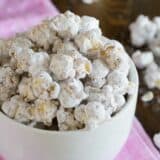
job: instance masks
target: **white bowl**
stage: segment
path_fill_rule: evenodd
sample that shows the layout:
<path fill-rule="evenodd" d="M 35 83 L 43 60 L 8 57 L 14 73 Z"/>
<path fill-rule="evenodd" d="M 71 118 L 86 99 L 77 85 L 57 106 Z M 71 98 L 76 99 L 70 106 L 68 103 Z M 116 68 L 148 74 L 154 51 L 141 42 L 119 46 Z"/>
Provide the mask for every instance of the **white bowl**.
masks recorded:
<path fill-rule="evenodd" d="M 90 131 L 69 131 L 65 132 L 51 131 L 47 131 L 33 128 L 25 126 L 10 119 L 2 113 L 0 113 L 0 153 L 8 160 L 107 160 L 113 160 L 122 147 L 126 141 L 129 134 L 131 128 L 136 106 L 138 89 L 138 77 L 136 69 L 133 63 L 131 62 L 130 80 L 136 84 L 136 89 L 135 94 L 129 97 L 127 102 L 123 109 L 113 117 L 110 121 L 106 121 L 102 123 L 99 127 L 94 130 Z"/>

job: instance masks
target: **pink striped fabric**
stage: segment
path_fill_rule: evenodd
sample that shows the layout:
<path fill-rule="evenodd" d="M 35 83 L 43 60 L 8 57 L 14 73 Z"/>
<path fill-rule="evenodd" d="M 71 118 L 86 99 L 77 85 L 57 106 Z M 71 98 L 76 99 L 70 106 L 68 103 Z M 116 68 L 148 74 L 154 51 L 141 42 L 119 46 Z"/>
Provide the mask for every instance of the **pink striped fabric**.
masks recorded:
<path fill-rule="evenodd" d="M 37 24 L 43 19 L 50 16 L 54 16 L 58 14 L 58 11 L 55 6 L 53 6 L 49 0 L 0 0 L 0 37 L 3 38 L 7 38 L 14 35 L 18 32 L 22 32 L 26 30 L 30 27 Z M 128 139 L 125 145 L 115 160 L 160 160 L 160 155 L 145 132 L 138 120 L 135 118 L 134 120 L 132 129 Z M 0 160 L 7 160 L 2 157 L 0 155 Z M 3 154 L 4 153 L 0 153 L 2 156 Z M 107 157 L 106 160 L 108 160 Z"/>
<path fill-rule="evenodd" d="M 26 30 L 30 27 L 37 24 L 43 19 L 50 16 L 56 16 L 54 15 L 58 14 L 58 10 L 53 6 L 49 0 L 0 0 L 0 37 L 3 38 L 7 38 L 14 35 L 18 32 L 22 32 Z"/>
<path fill-rule="evenodd" d="M 134 120 L 132 129 L 128 139 L 125 145 L 117 157 L 116 160 L 160 160 L 160 155 L 156 148 L 154 146 L 151 140 L 142 127 L 139 121 L 135 118 Z"/>

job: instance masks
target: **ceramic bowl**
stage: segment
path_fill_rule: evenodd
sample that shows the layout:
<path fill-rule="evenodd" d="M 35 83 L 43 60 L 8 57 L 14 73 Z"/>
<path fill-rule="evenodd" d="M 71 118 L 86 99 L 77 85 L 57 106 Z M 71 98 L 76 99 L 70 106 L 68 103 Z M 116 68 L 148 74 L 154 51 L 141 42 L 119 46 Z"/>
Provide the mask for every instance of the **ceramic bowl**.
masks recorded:
<path fill-rule="evenodd" d="M 138 87 L 138 77 L 136 69 L 132 61 L 131 62 L 131 68 L 129 76 L 129 79 L 135 83 L 136 87 L 134 95 L 128 96 L 127 102 L 122 110 L 114 116 L 111 120 L 103 122 L 99 127 L 93 130 L 89 131 L 69 131 L 65 132 L 53 131 L 49 131 L 32 128 L 16 122 L 12 120 L 0 112 L 0 153 L 8 160 L 113 160 L 121 149 L 125 143 L 130 132 L 135 112 L 137 99 Z"/>

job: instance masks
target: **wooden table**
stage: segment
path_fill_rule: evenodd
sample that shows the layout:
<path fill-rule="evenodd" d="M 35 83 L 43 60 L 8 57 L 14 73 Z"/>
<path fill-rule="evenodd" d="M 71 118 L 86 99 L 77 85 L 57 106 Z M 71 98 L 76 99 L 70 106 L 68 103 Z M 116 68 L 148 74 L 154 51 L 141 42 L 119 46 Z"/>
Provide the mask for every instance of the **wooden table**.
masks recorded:
<path fill-rule="evenodd" d="M 70 10 L 80 15 L 88 15 L 93 16 L 99 19 L 100 20 L 100 24 L 104 34 L 106 36 L 113 39 L 117 39 L 121 41 L 126 47 L 128 52 L 131 53 L 133 49 L 130 46 L 128 27 L 129 23 L 133 21 L 137 16 L 138 15 L 144 13 L 142 14 L 148 15 L 151 17 L 160 15 L 160 0 L 99 0 L 99 2 L 89 5 L 84 4 L 79 0 L 52 0 L 57 7 L 61 12 L 63 12 L 67 10 Z M 154 103 L 154 102 L 148 105 L 145 105 L 139 100 L 136 114 L 139 119 L 142 123 L 144 127 L 151 137 L 155 133 L 159 131 L 160 131 L 160 105 Z M 160 91 L 156 93 L 160 96 Z"/>

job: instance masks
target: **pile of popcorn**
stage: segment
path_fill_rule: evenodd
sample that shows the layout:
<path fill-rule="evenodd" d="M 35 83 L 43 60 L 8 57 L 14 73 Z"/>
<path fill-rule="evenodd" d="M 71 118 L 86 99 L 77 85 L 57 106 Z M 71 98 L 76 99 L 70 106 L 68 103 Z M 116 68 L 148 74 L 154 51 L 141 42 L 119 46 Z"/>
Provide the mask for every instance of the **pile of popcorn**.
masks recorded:
<path fill-rule="evenodd" d="M 146 46 L 147 50 L 147 51 L 138 50 L 133 53 L 132 58 L 138 69 L 142 70 L 144 73 L 143 79 L 148 89 L 148 91 L 142 95 L 141 100 L 146 103 L 151 101 L 155 98 L 157 98 L 156 102 L 160 105 L 160 97 L 155 97 L 154 94 L 154 89 L 158 90 L 158 93 L 160 93 L 160 17 L 156 17 L 151 20 L 146 16 L 142 15 L 141 15 L 137 17 L 136 21 L 131 24 L 129 28 L 131 33 L 131 41 L 134 46 L 138 48 L 141 47 Z M 156 145 L 156 146 L 160 148 L 160 133 L 155 135 L 153 139 Z"/>
<path fill-rule="evenodd" d="M 146 45 L 148 49 L 149 50 L 145 51 L 138 50 L 134 52 L 132 58 L 138 68 L 142 70 L 143 68 L 144 72 L 144 81 L 147 86 L 149 89 L 153 89 L 155 88 L 159 90 L 160 90 L 160 17 L 156 17 L 152 20 L 150 20 L 147 16 L 141 15 L 138 17 L 137 18 L 135 22 L 134 22 L 130 25 L 131 39 L 132 44 L 137 47 L 141 47 L 145 45 Z M 152 100 L 153 95 L 150 91 L 149 93 L 147 92 L 142 98 L 143 101 L 147 101 L 146 97 L 147 98 L 148 96 L 148 101 Z"/>
<path fill-rule="evenodd" d="M 105 38 L 102 33 L 99 27 L 99 21 L 95 18 L 86 16 L 80 17 L 67 10 L 64 14 L 60 14 L 54 18 L 51 18 L 44 21 L 40 25 L 36 26 L 25 33 L 18 35 L 12 39 L 0 41 L 0 54 L 1 58 L 0 67 L 0 103 L 2 112 L 16 121 L 36 128 L 39 123 L 51 128 L 56 123 L 58 130 L 62 131 L 84 129 L 88 130 L 94 128 L 105 120 L 109 120 L 113 115 L 123 108 L 127 99 L 126 95 L 130 95 L 134 93 L 135 84 L 128 79 L 130 68 L 130 61 L 123 47 L 119 42 Z"/>

